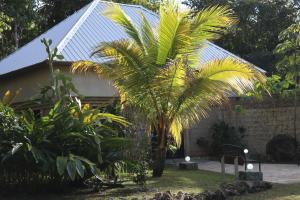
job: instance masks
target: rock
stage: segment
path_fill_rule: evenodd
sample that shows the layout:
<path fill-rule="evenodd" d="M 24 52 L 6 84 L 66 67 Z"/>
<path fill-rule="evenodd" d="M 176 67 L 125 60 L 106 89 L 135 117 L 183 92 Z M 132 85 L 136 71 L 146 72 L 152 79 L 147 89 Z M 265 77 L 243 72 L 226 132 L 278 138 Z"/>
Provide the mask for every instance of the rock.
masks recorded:
<path fill-rule="evenodd" d="M 272 188 L 272 184 L 268 182 L 260 181 L 252 183 L 252 187 L 249 188 L 248 192 L 251 193 L 255 193 L 267 190 Z"/>
<path fill-rule="evenodd" d="M 252 172 L 246 171 L 248 172 L 243 171 L 239 171 L 239 180 L 244 181 L 263 181 L 263 173 L 261 172 Z"/>
<path fill-rule="evenodd" d="M 261 181 L 239 181 L 235 183 L 224 183 L 220 185 L 220 189 L 214 192 L 208 191 L 196 194 L 190 193 L 185 193 L 181 191 L 176 194 L 177 195 L 173 194 L 169 191 L 164 192 L 156 193 L 152 199 L 153 200 L 227 200 L 230 198 L 248 193 L 258 192 L 266 190 L 272 188 L 272 184 L 267 182 Z"/>
<path fill-rule="evenodd" d="M 180 162 L 179 165 L 179 169 L 186 170 L 197 170 L 198 168 L 198 163 L 194 162 Z"/>

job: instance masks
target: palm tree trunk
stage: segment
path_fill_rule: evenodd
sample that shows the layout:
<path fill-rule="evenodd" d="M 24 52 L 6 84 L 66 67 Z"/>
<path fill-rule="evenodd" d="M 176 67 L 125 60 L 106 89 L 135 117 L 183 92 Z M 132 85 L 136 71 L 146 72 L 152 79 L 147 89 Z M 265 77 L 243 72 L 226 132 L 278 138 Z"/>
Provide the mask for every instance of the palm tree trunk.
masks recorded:
<path fill-rule="evenodd" d="M 297 80 L 297 76 L 296 76 L 295 80 L 295 84 L 294 99 L 294 121 L 293 119 L 294 127 L 294 135 L 295 139 L 297 142 L 298 145 L 297 136 L 297 87 L 298 87 L 297 83 L 298 85 Z"/>
<path fill-rule="evenodd" d="M 166 152 L 166 148 L 159 148 L 159 147 L 154 151 L 153 158 L 153 171 L 152 173 L 153 177 L 160 177 L 164 174 L 163 173 L 165 166 Z"/>
<path fill-rule="evenodd" d="M 153 133 L 152 140 L 152 162 L 153 160 L 152 167 L 152 171 L 153 169 L 152 176 L 155 177 L 161 177 L 165 168 L 165 164 L 167 148 L 167 141 L 166 134 L 162 134 Z"/>

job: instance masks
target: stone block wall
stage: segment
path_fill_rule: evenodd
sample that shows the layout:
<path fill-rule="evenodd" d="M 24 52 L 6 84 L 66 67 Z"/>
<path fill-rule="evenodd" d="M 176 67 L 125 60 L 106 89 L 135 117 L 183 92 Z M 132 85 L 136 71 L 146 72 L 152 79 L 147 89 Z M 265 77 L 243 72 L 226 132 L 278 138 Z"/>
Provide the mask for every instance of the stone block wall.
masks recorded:
<path fill-rule="evenodd" d="M 185 154 L 192 156 L 207 156 L 210 149 L 202 148 L 196 143 L 199 138 L 205 138 L 209 143 L 211 140 L 211 131 L 210 129 L 212 125 L 220 120 L 222 120 L 234 127 L 243 127 L 247 130 L 244 134 L 243 143 L 247 145 L 251 153 L 255 153 L 265 155 L 266 153 L 266 145 L 269 140 L 276 135 L 281 134 L 288 134 L 294 137 L 294 103 L 292 98 L 284 98 L 275 97 L 271 98 L 268 98 L 261 101 L 253 99 L 232 98 L 230 104 L 224 107 L 215 109 L 210 114 L 208 118 L 203 120 L 193 127 L 185 132 L 184 142 L 185 146 Z M 298 142 L 300 143 L 300 94 L 297 103 L 296 134 Z M 242 108 L 237 111 L 237 107 Z"/>

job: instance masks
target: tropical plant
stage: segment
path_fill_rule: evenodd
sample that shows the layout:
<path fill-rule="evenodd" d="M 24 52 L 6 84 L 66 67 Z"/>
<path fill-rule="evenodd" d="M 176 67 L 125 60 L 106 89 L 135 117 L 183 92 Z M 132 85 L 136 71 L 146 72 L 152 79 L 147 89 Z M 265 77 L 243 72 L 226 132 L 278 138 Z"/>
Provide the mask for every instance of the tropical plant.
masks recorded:
<path fill-rule="evenodd" d="M 228 27 L 237 21 L 227 7 L 214 6 L 204 10 L 191 17 L 190 13 L 179 11 L 177 4 L 172 1 L 162 1 L 159 12 L 160 16 L 158 27 L 154 28 L 144 15 L 140 13 L 141 21 L 140 30 L 122 10 L 119 5 L 113 5 L 104 12 L 105 16 L 122 26 L 129 38 L 115 41 L 101 43 L 94 53 L 104 58 L 102 62 L 98 63 L 86 61 L 78 62 L 73 65 L 73 71 L 82 70 L 93 70 L 103 78 L 111 80 L 119 92 L 122 104 L 134 106 L 138 112 L 142 113 L 151 128 L 151 133 L 157 136 L 157 144 L 153 152 L 153 176 L 161 176 L 164 170 L 168 137 L 173 137 L 176 142 L 180 144 L 182 130 L 189 127 L 207 115 L 212 106 L 218 105 L 227 100 L 229 94 L 235 93 L 239 94 L 253 88 L 253 82 L 257 80 L 264 82 L 264 75 L 245 63 L 229 58 L 202 63 L 199 49 L 205 46 L 207 40 L 217 39 Z"/>
<path fill-rule="evenodd" d="M 124 127 L 128 125 L 124 118 L 108 113 L 102 113 L 96 109 L 91 109 L 88 104 L 81 107 L 80 100 L 75 100 L 68 103 L 60 101 L 57 102 L 47 115 L 37 118 L 31 110 L 23 111 L 22 117 L 15 117 L 13 110 L 5 107 L 0 111 L 1 133 L 0 131 L 1 146 L 0 150 L 1 168 L 0 172 L 2 177 L 1 184 L 6 185 L 22 184 L 29 185 L 33 183 L 37 185 L 45 183 L 62 183 L 71 180 L 79 180 L 94 175 L 99 179 L 104 180 L 103 173 L 109 173 L 105 171 L 105 163 L 109 162 L 107 152 L 105 145 L 110 145 L 110 155 L 118 153 L 127 143 L 127 139 L 123 137 L 118 137 L 114 129 L 110 129 L 110 124 L 116 123 Z M 122 158 L 114 156 L 114 163 L 120 162 Z"/>
<path fill-rule="evenodd" d="M 281 56 L 281 58 L 276 67 L 277 67 L 278 71 L 282 73 L 285 77 L 285 79 L 293 83 L 294 87 L 293 93 L 294 95 L 294 121 L 293 119 L 294 127 L 294 136 L 297 141 L 297 100 L 297 94 L 299 91 L 299 83 L 298 83 L 300 75 L 300 23 L 290 25 L 287 29 L 280 33 L 279 38 L 280 42 L 277 46 L 275 50 L 276 53 Z"/>

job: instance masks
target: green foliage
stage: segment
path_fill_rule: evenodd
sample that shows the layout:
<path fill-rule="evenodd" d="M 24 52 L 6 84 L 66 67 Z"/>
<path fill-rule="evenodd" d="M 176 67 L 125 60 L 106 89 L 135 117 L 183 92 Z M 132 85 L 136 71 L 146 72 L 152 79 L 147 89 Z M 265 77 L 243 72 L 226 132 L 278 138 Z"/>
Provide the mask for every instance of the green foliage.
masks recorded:
<path fill-rule="evenodd" d="M 297 82 L 299 78 L 300 74 L 300 24 L 298 23 L 297 23 L 290 26 L 285 30 L 280 33 L 279 38 L 280 42 L 277 46 L 275 50 L 276 53 L 280 55 L 280 60 L 277 64 L 277 68 L 280 73 L 288 80 L 294 82 L 295 86 L 297 86 Z"/>
<path fill-rule="evenodd" d="M 215 124 L 211 127 L 212 135 L 212 141 L 211 145 L 212 155 L 216 156 L 220 156 L 222 152 L 222 147 L 224 144 L 228 144 L 240 146 L 244 146 L 241 141 L 243 137 L 246 130 L 242 127 L 236 128 L 232 126 L 229 125 L 223 121 L 222 121 Z"/>
<path fill-rule="evenodd" d="M 292 136 L 285 134 L 280 134 L 282 135 L 277 135 L 275 136 L 267 143 L 266 148 L 266 152 L 272 161 L 281 162 L 289 162 L 294 161 L 296 157 L 297 147 L 297 142 Z"/>
<path fill-rule="evenodd" d="M 6 15 L 2 12 L 0 12 L 0 40 L 3 36 L 2 37 L 2 32 L 6 30 L 10 30 L 11 29 L 11 25 L 10 27 L 9 23 L 12 19 Z"/>
<path fill-rule="evenodd" d="M 31 184 L 31 181 L 35 181 L 35 184 L 39 184 L 53 182 L 64 182 L 70 180 L 76 180 L 88 177 L 92 175 L 102 179 L 101 171 L 106 171 L 104 166 L 108 159 L 106 145 L 115 146 L 109 150 L 111 154 L 118 151 L 124 147 L 119 145 L 122 141 L 125 145 L 126 139 L 118 136 L 115 130 L 108 128 L 111 123 L 117 123 L 121 126 L 127 126 L 128 124 L 123 118 L 107 113 L 102 113 L 98 110 L 90 109 L 88 105 L 83 106 L 77 101 L 64 102 L 58 101 L 46 116 L 36 118 L 31 110 L 23 111 L 22 117 L 17 117 L 11 108 L 5 107 L 1 107 L 1 125 L 3 129 L 0 135 L 2 145 L 0 150 L 1 167 L 0 171 L 3 177 L 10 177 L 7 179 L 1 179 L 1 184 Z M 36 177 L 36 179 L 27 178 L 26 174 Z M 119 161 L 123 158 L 115 158 L 115 162 Z M 22 162 L 22 167 L 18 165 Z M 25 179 L 25 183 L 20 180 Z"/>
<path fill-rule="evenodd" d="M 54 70 L 55 66 L 54 67 L 55 62 L 64 59 L 63 55 L 59 54 L 56 46 L 54 49 L 51 49 L 52 40 L 43 38 L 41 41 L 45 46 L 46 51 L 48 55 L 48 61 L 49 69 L 51 76 L 51 80 L 49 85 L 43 86 L 43 87 L 40 94 L 36 99 L 37 103 L 39 101 L 43 104 L 48 103 L 52 104 L 58 101 L 58 100 L 67 101 L 72 101 L 72 95 L 74 95 L 81 96 L 78 91 L 75 87 L 72 81 L 72 78 L 68 76 L 63 73 L 58 69 Z"/>
<path fill-rule="evenodd" d="M 142 161 L 136 164 L 135 165 L 133 170 L 134 174 L 133 181 L 137 184 L 143 187 L 147 186 L 146 185 L 147 177 L 147 171 L 149 168 L 147 161 Z"/>
<path fill-rule="evenodd" d="M 38 8 L 35 0 L 13 0 L 5 1 L 1 0 L 0 3 L 0 9 L 7 18 L 5 18 L 9 20 L 5 20 L 6 28 L 2 33 L 2 38 L 0 41 L 0 58 L 4 57 L 24 44 L 29 41 L 39 33 L 39 19 L 41 19 L 37 12 Z"/>
<path fill-rule="evenodd" d="M 229 33 L 219 40 L 217 43 L 224 48 L 236 54 L 271 73 L 275 72 L 276 57 L 273 50 L 279 42 L 278 37 L 281 31 L 282 31 L 296 21 L 299 10 L 299 6 L 296 1 L 288 0 L 232 0 L 185 0 L 187 5 L 197 12 L 207 7 L 217 5 L 229 5 L 233 10 L 239 21 L 237 25 L 229 29 Z"/>
<path fill-rule="evenodd" d="M 292 87 L 294 87 L 294 82 L 287 79 L 283 79 L 279 76 L 277 75 L 273 75 L 269 77 L 268 76 L 266 82 L 263 86 L 261 83 L 257 82 L 255 85 L 255 90 L 253 91 L 248 92 L 246 95 L 248 96 L 252 96 L 262 99 L 266 96 L 270 95 L 274 95 L 278 94 L 281 96 L 287 96 L 289 92 L 288 90 Z"/>
<path fill-rule="evenodd" d="M 284 76 L 286 80 L 293 83 L 293 91 L 292 89 L 294 104 L 294 117 L 293 121 L 294 129 L 294 137 L 297 141 L 297 104 L 298 100 L 297 97 L 297 93 L 299 92 L 300 64 L 300 26 L 299 22 L 291 25 L 287 29 L 280 33 L 279 37 L 280 43 L 276 46 L 275 52 L 280 55 L 281 59 L 277 64 L 277 68 L 280 73 Z"/>

